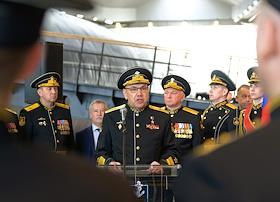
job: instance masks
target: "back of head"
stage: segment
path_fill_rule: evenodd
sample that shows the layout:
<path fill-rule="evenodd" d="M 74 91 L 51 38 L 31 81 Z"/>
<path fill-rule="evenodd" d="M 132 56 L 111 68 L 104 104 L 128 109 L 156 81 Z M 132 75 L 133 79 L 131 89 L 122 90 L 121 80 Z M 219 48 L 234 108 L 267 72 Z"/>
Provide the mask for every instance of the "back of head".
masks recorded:
<path fill-rule="evenodd" d="M 0 0 L 0 30 L 1 28 L 0 37 L 0 88 L 0 106 L 3 106 L 6 102 L 7 95 L 11 88 L 12 82 L 18 78 L 23 79 L 22 75 L 25 75 L 31 72 L 36 66 L 40 60 L 41 46 L 39 43 L 40 32 L 41 26 L 45 12 L 49 7 L 67 7 L 84 9 L 88 9 L 92 8 L 89 0 L 11 0 Z"/>
<path fill-rule="evenodd" d="M 279 82 L 280 70 L 279 66 L 280 58 L 280 50 L 279 46 L 280 36 L 280 0 L 266 0 L 261 6 L 257 20 L 258 29 L 257 30 L 257 51 L 259 67 L 259 71 L 263 86 L 265 91 L 269 97 L 276 97 L 280 96 L 280 80 Z"/>

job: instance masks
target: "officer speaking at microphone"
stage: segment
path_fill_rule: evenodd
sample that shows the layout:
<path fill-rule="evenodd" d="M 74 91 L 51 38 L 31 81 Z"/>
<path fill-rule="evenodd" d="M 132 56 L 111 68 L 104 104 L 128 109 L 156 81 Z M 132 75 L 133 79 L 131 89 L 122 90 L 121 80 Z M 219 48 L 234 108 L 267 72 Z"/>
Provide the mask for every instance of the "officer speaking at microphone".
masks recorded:
<path fill-rule="evenodd" d="M 112 108 L 105 112 L 103 129 L 100 135 L 98 146 L 97 162 L 99 166 L 105 165 L 109 165 L 116 168 L 123 164 L 123 137 L 125 136 L 126 139 L 125 148 L 126 165 L 135 165 L 146 164 L 151 165 L 149 169 L 150 173 L 162 173 L 161 165 L 175 165 L 178 161 L 177 150 L 175 146 L 174 137 L 171 132 L 171 125 L 168 112 L 158 107 L 153 106 L 148 104 L 149 98 L 150 85 L 152 81 L 152 75 L 147 69 L 141 68 L 135 68 L 125 71 L 120 77 L 118 83 L 118 88 L 123 90 L 124 97 L 127 101 L 127 104 Z M 122 116 L 121 111 L 125 108 L 127 112 L 125 118 L 125 126 L 122 120 Z M 123 127 L 126 127 L 126 131 L 123 135 Z"/>
<path fill-rule="evenodd" d="M 63 153 L 70 150 L 74 145 L 74 140 L 70 110 L 68 105 L 57 102 L 56 101 L 58 97 L 58 90 L 60 79 L 60 75 L 55 72 L 49 72 L 40 76 L 34 80 L 30 84 L 32 88 L 37 88 L 37 92 L 39 96 L 39 101 L 33 104 L 28 106 L 21 110 L 19 118 L 19 124 L 22 136 L 25 141 L 28 141 L 34 144 L 39 144 L 45 146 L 48 150 Z"/>

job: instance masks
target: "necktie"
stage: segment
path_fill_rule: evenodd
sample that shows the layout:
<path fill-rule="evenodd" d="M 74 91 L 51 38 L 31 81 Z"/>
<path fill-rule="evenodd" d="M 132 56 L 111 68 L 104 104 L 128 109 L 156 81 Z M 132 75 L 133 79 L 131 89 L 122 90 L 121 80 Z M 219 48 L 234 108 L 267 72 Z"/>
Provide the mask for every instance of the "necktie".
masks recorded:
<path fill-rule="evenodd" d="M 99 136 L 101 129 L 100 128 L 96 128 L 95 130 L 94 139 L 94 143 L 95 149 L 96 149 L 98 141 Z"/>

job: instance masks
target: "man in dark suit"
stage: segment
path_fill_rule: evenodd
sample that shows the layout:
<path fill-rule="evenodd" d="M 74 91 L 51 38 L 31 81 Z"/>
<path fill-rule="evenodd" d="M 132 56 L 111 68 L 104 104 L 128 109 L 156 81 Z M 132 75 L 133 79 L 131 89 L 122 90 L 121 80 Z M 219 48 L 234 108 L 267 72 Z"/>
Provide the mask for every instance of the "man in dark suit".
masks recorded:
<path fill-rule="evenodd" d="M 91 121 L 92 125 L 84 129 L 76 134 L 76 139 L 77 149 L 80 154 L 85 157 L 91 161 L 95 163 L 96 161 L 96 149 L 99 137 L 99 135 L 102 129 L 102 124 L 105 111 L 108 109 L 107 103 L 105 101 L 97 99 L 92 101 L 89 106 L 89 114 Z"/>
<path fill-rule="evenodd" d="M 279 64 L 280 58 L 280 48 L 279 44 L 280 38 L 280 0 L 267 0 L 262 6 L 257 21 L 258 26 L 257 49 L 260 70 L 260 74 L 265 92 L 268 94 L 270 102 L 270 117 L 271 121 L 268 125 L 237 141 L 223 147 L 208 155 L 195 159 L 190 162 L 185 162 L 186 166 L 183 171 L 176 185 L 176 202 L 187 201 L 193 201 L 197 202 L 204 201 L 213 201 L 217 202 L 222 201 L 255 202 L 260 201 L 279 201 L 280 195 L 279 189 L 280 179 L 280 165 L 279 161 L 280 151 L 279 146 L 280 138 L 279 134 L 280 114 L 280 68 Z"/>
<path fill-rule="evenodd" d="M 69 202 L 84 201 L 136 201 L 134 196 L 124 179 L 96 169 L 85 162 L 73 157 L 57 155 L 56 153 L 45 151 L 30 145 L 22 145 L 12 144 L 8 138 L 9 134 L 4 121 L 6 117 L 0 114 L 0 160 L 1 164 L 0 181 L 1 186 L 0 193 L 0 201 L 12 202 L 13 201 L 47 201 L 60 202 L 65 201 Z M 91 8 L 90 2 L 83 0 L 42 0 L 38 1 L 30 0 L 0 0 L 0 26 L 1 30 L 0 39 L 0 107 L 2 109 L 7 106 L 10 92 L 13 82 L 17 79 L 24 79 L 27 74 L 37 65 L 41 57 L 41 45 L 39 41 L 41 23 L 45 12 L 48 7 L 57 6 L 64 6 L 74 8 Z"/>

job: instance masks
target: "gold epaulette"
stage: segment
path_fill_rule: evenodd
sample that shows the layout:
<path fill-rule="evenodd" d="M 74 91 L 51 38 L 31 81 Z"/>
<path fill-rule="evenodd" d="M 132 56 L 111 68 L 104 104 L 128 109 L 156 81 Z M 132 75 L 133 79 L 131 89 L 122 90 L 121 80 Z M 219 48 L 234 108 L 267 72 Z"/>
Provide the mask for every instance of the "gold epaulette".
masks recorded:
<path fill-rule="evenodd" d="M 24 108 L 24 110 L 26 110 L 28 112 L 33 110 L 39 107 L 41 105 L 39 103 L 35 103 L 31 105 Z"/>
<path fill-rule="evenodd" d="M 231 103 L 227 103 L 226 106 L 228 106 L 230 108 L 235 110 L 239 108 L 235 105 Z"/>
<path fill-rule="evenodd" d="M 192 114 L 197 115 L 198 115 L 199 112 L 193 109 L 187 107 L 183 107 L 183 110 Z"/>
<path fill-rule="evenodd" d="M 167 114 L 168 114 L 170 113 L 166 110 L 159 107 L 153 106 L 154 105 L 149 105 L 149 108 L 157 111 L 163 112 Z"/>
<path fill-rule="evenodd" d="M 69 109 L 70 109 L 70 106 L 69 105 L 57 102 L 56 101 L 55 105 L 62 108 Z"/>
<path fill-rule="evenodd" d="M 8 108 L 5 108 L 5 110 L 13 114 L 17 115 L 18 114 L 14 111 Z"/>
<path fill-rule="evenodd" d="M 106 161 L 106 160 L 103 156 L 99 156 L 97 159 L 97 165 L 100 166 L 104 166 Z"/>
<path fill-rule="evenodd" d="M 109 113 L 114 111 L 119 110 L 125 107 L 125 104 L 119 106 L 117 106 L 109 109 L 105 111 L 105 113 Z"/>

